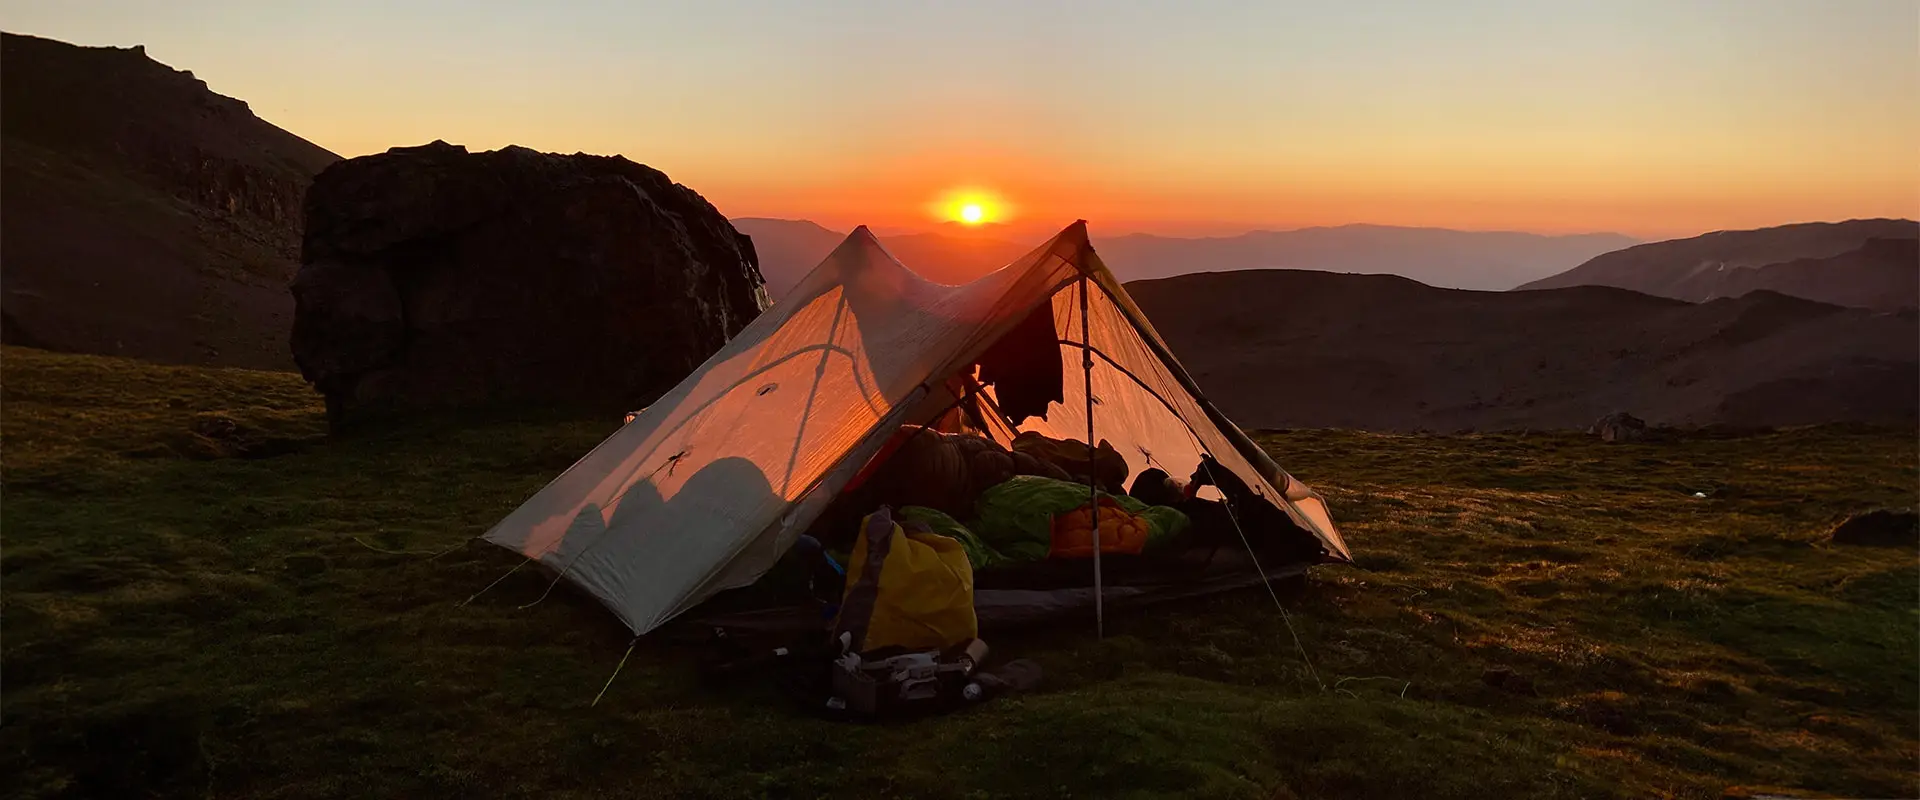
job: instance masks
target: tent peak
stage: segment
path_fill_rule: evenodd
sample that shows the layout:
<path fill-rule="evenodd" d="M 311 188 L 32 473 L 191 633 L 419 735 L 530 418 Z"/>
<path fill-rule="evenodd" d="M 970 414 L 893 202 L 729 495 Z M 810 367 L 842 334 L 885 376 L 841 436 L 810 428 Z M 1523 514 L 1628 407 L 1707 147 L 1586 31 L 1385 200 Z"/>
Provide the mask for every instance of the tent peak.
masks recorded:
<path fill-rule="evenodd" d="M 887 252 L 879 237 L 866 225 L 860 225 L 848 234 L 836 248 L 834 252 L 839 252 L 848 248 L 853 248 L 847 252 L 864 251 L 872 252 L 876 250 L 883 253 Z"/>
<path fill-rule="evenodd" d="M 1056 241 L 1068 243 L 1077 246 L 1090 247 L 1090 242 L 1086 220 L 1080 219 L 1068 225 L 1055 237 Z"/>

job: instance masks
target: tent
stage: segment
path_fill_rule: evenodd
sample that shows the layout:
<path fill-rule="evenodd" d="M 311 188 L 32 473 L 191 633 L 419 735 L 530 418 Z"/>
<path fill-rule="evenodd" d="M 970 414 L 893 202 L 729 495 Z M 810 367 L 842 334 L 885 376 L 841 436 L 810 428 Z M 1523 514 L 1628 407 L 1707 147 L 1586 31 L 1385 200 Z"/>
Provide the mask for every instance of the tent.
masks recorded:
<path fill-rule="evenodd" d="M 1053 335 L 1035 347 L 1056 349 L 1063 368 L 1059 400 L 1016 424 L 1003 416 L 996 439 L 1031 430 L 1062 439 L 1099 437 L 1124 454 L 1131 475 L 1155 465 L 1174 475 L 1189 475 L 1205 453 L 1321 542 L 1322 561 L 1351 561 L 1321 497 L 1281 469 L 1206 399 L 1092 248 L 1080 221 L 1018 260 L 963 286 L 940 285 L 921 278 L 890 256 L 865 226 L 856 230 L 787 295 L 683 380 L 492 528 L 483 538 L 520 553 L 603 603 L 637 634 L 645 634 L 724 591 L 750 585 L 767 572 L 896 431 L 970 402 L 992 406 L 995 386 L 974 397 L 956 388 L 955 376 L 972 376 L 983 354 L 1035 319 L 1052 318 Z M 1101 586 L 1097 585 L 976 591 L 982 623 L 1087 602 L 1098 608 L 1132 597 L 1189 593 L 1236 584 L 1213 577 L 1184 586 Z"/>

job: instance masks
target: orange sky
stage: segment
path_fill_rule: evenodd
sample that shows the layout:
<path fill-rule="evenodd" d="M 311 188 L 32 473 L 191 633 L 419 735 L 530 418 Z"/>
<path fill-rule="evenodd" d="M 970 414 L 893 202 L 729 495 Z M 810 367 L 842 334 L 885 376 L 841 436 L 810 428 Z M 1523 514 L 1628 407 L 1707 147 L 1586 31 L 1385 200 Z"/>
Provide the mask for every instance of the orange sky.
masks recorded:
<path fill-rule="evenodd" d="M 1216 233 L 1356 222 L 1558 232 L 1613 230 L 1648 238 L 1845 217 L 1920 215 L 1920 4 L 1909 0 L 1618 0 L 1595 4 L 1503 0 L 1231 3 L 1208 0 L 1116 0 L 1098 5 L 1004 0 L 925 4 L 724 0 L 630 4 L 340 0 L 336 3 L 100 0 L 0 7 L 0 27 L 92 45 L 147 45 L 149 55 L 206 79 L 214 90 L 247 100 L 262 117 L 348 157 L 440 138 L 484 150 L 512 143 L 557 152 L 623 153 L 699 190 L 730 216 L 808 218 L 837 228 L 927 225 L 929 205 L 959 186 L 987 187 L 1007 199 L 1001 220 L 1051 226 L 1086 217 L 1102 232 Z"/>

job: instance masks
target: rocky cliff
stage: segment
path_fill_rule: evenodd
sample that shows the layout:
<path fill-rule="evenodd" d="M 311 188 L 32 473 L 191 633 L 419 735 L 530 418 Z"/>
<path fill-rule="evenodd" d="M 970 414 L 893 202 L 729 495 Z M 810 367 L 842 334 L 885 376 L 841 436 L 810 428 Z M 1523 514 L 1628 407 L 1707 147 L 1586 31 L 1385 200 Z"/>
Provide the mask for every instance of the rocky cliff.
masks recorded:
<path fill-rule="evenodd" d="M 619 157 L 544 154 L 518 147 L 480 153 L 437 142 L 341 162 L 320 173 L 306 199 L 302 265 L 292 288 L 296 306 L 291 348 L 303 374 L 325 395 L 336 431 L 372 419 L 482 406 L 552 406 L 620 412 L 642 405 L 683 378 L 758 314 L 768 302 L 752 244 L 701 196 L 658 171 Z"/>
<path fill-rule="evenodd" d="M 284 336 L 293 310 L 284 288 L 297 267 L 301 200 L 312 176 L 338 157 L 256 117 L 244 102 L 212 92 L 203 80 L 150 59 L 142 48 L 81 47 L 36 37 L 5 34 L 0 46 L 0 89 L 6 109 L 0 120 L 0 237 L 5 239 L 4 340 L 55 349 L 122 355 L 163 361 L 290 368 Z"/>

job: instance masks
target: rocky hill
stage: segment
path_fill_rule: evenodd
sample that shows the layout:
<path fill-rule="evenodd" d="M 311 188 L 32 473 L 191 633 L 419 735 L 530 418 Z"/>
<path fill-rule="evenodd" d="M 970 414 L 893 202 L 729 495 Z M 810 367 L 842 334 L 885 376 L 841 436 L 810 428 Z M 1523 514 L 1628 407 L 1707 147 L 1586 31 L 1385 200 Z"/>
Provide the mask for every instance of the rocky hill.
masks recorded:
<path fill-rule="evenodd" d="M 1205 391 L 1238 423 L 1251 428 L 1346 427 L 1391 430 L 1513 429 L 1583 427 L 1606 413 L 1624 410 L 1659 424 L 1787 425 L 1839 421 L 1910 424 L 1920 404 L 1920 318 L 1912 311 L 1888 313 L 1838 307 L 1765 291 L 1695 305 L 1604 286 L 1526 292 L 1480 292 L 1438 289 L 1400 278 L 1297 271 L 1246 271 L 1192 275 L 1128 284 L 1128 289 Z"/>
<path fill-rule="evenodd" d="M 1722 231 L 1691 238 L 1645 244 L 1601 255 L 1569 271 L 1523 285 L 1520 289 L 1542 289 L 1584 285 L 1620 287 L 1652 295 L 1701 302 L 1764 290 L 1847 306 L 1891 310 L 1920 306 L 1920 222 L 1892 219 L 1867 219 L 1833 223 L 1806 223 L 1743 231 Z"/>
<path fill-rule="evenodd" d="M 339 157 L 255 116 L 244 102 L 211 92 L 203 81 L 150 59 L 142 49 L 80 47 L 37 37 L 6 34 L 0 44 L 0 92 L 6 107 L 0 118 L 0 233 L 5 283 L 0 299 L 7 343 L 173 362 L 291 368 L 285 337 L 293 314 L 286 286 L 298 263 L 302 195 L 315 174 Z"/>

